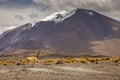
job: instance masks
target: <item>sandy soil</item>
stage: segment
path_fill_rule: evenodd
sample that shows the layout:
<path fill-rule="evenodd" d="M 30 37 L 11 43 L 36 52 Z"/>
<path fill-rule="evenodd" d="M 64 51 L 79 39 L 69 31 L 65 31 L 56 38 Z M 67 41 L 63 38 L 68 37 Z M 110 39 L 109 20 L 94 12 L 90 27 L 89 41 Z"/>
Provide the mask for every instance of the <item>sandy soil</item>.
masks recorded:
<path fill-rule="evenodd" d="M 0 80 L 120 80 L 120 63 L 107 62 L 103 62 L 98 64 L 94 63 L 89 63 L 85 64 L 81 63 L 65 64 L 53 65 L 47 65 L 35 64 L 23 65 L 17 66 L 13 65 L 9 66 L 0 66 Z"/>

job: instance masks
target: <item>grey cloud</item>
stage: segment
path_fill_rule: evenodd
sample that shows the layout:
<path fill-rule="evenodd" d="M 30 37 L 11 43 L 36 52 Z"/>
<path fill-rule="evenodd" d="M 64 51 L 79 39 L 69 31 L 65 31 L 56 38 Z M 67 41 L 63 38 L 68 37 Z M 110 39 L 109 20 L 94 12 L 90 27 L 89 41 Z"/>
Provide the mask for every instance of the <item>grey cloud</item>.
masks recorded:
<path fill-rule="evenodd" d="M 35 21 L 39 21 L 49 14 L 51 13 L 49 11 L 45 12 L 42 11 L 36 8 L 31 6 L 32 7 L 27 8 L 29 7 L 20 9 L 16 8 L 1 8 L 0 6 L 0 11 L 1 15 L 0 13 L 0 18 L 1 22 L 0 20 L 0 26 L 10 25 L 13 26 L 11 25 L 15 26 L 19 26 L 23 24 L 25 24 L 31 22 L 31 23 Z M 32 18 L 33 17 L 35 18 Z"/>
<path fill-rule="evenodd" d="M 112 2 L 111 6 L 113 6 L 113 10 L 116 10 L 120 11 L 120 0 L 112 0 Z"/>
<path fill-rule="evenodd" d="M 23 5 L 27 5 L 32 4 L 32 0 L 0 0 L 0 4 L 3 5 L 9 5 L 10 4 L 12 6 L 11 4 L 16 5 L 20 5 L 18 6 Z"/>
<path fill-rule="evenodd" d="M 1 12 L 0 18 L 1 22 L 0 20 L 0 26 L 9 25 L 18 26 L 22 24 L 28 23 L 29 22 L 40 21 L 40 20 L 48 15 L 52 14 L 51 13 L 63 10 L 70 11 L 76 8 L 82 8 L 94 10 L 104 14 L 113 18 L 116 19 L 120 20 L 120 0 L 0 0 L 0 14 Z M 9 12 L 9 16 L 8 14 Z"/>
<path fill-rule="evenodd" d="M 30 13 L 30 18 L 38 18 L 40 16 L 36 13 L 32 13 L 31 15 Z"/>
<path fill-rule="evenodd" d="M 110 13 L 109 12 L 114 14 L 112 15 L 109 15 L 113 17 L 118 17 L 120 11 L 120 5 L 119 7 L 120 0 L 0 0 L 0 8 L 4 7 L 4 8 L 8 7 L 6 8 L 13 7 L 19 9 L 28 8 L 26 7 L 30 8 L 28 7 L 33 7 L 45 13 L 46 14 L 45 12 L 47 11 L 51 13 L 52 12 L 63 10 L 67 10 L 69 11 L 74 9 L 75 8 L 83 8 L 90 9 L 103 13 L 108 14 L 106 13 Z M 115 15 L 113 12 L 114 12 L 117 11 L 118 13 L 117 15 L 115 12 Z"/>
<path fill-rule="evenodd" d="M 91 9 L 102 13 L 106 13 L 107 15 L 108 12 L 112 12 L 111 13 L 115 11 L 116 11 L 120 12 L 120 5 L 119 7 L 120 0 L 88 0 L 90 1 L 86 0 L 33 0 L 33 2 L 39 6 L 41 5 L 41 7 L 44 11 L 44 9 L 47 10 L 51 10 L 52 9 L 57 11 L 62 10 L 71 10 L 75 8 L 82 8 Z M 116 17 L 117 17 L 119 13 L 115 15 L 116 14 L 112 13 L 114 14 L 109 16 Z"/>
<path fill-rule="evenodd" d="M 112 0 L 88 0 L 90 1 L 86 0 L 33 0 L 35 3 L 41 5 L 42 4 L 44 6 L 49 6 L 49 7 L 57 10 L 64 9 L 76 8 L 77 7 L 91 8 L 95 9 L 99 7 L 100 8 L 104 8 L 106 5 L 106 7 L 110 5 L 108 4 L 111 4 Z"/>
<path fill-rule="evenodd" d="M 0 8 L 3 8 L 1 7 L 6 8 L 18 8 L 19 9 L 28 7 L 33 6 L 35 5 L 33 4 L 32 0 L 0 0 Z"/>
<path fill-rule="evenodd" d="M 23 21 L 23 20 L 26 18 L 20 15 L 15 15 L 14 17 L 19 20 Z"/>
<path fill-rule="evenodd" d="M 0 3 L 6 2 L 6 0 L 0 0 Z"/>

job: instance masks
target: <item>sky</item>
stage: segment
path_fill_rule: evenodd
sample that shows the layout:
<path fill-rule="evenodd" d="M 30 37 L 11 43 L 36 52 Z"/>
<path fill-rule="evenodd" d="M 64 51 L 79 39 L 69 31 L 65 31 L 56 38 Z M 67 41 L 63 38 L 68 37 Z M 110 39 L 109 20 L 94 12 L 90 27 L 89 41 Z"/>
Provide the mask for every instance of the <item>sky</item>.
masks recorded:
<path fill-rule="evenodd" d="M 34 22 L 39 21 L 49 15 L 55 12 L 66 10 L 66 11 L 70 11 L 76 8 L 82 8 L 94 10 L 103 14 L 110 17 L 115 19 L 120 20 L 120 0 L 0 0 L 0 34 L 9 29 L 12 29 L 21 25 L 28 23 L 36 23 Z"/>

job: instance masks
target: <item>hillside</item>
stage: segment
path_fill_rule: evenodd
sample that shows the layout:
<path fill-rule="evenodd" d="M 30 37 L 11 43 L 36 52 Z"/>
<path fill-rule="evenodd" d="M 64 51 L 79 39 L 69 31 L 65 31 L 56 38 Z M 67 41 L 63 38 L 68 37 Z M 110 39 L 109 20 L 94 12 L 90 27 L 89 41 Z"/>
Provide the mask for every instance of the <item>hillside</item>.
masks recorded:
<path fill-rule="evenodd" d="M 40 21 L 38 22 L 33 26 L 29 23 L 4 33 L 0 36 L 0 50 L 1 54 L 21 49 L 24 50 L 42 49 L 54 51 L 55 53 L 53 54 L 59 54 L 73 56 L 81 56 L 85 55 L 94 56 L 100 55 L 109 56 L 120 56 L 120 22 L 117 21 L 97 12 L 91 10 L 81 9 L 76 9 L 68 13 L 66 12 L 62 14 L 59 13 L 54 17 L 52 19 Z"/>

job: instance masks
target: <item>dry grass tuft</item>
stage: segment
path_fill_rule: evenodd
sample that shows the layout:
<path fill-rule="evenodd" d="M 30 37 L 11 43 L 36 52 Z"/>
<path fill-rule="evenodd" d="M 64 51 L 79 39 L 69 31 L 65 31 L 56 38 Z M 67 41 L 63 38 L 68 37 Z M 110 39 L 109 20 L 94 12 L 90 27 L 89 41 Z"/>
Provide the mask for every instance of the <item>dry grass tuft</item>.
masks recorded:
<path fill-rule="evenodd" d="M 3 66 L 12 65 L 19 65 L 17 66 L 22 65 L 26 65 L 30 63 L 37 64 L 51 65 L 54 64 L 64 64 L 79 63 L 96 63 L 97 64 L 101 62 L 102 61 L 111 61 L 116 63 L 120 62 L 120 58 L 107 58 L 109 57 L 103 58 L 98 58 L 86 57 L 72 58 L 68 57 L 70 58 L 53 59 L 48 59 L 40 60 L 35 57 L 28 57 L 24 59 L 14 60 L 0 60 L 0 65 L 5 65 Z"/>

